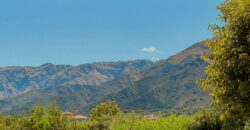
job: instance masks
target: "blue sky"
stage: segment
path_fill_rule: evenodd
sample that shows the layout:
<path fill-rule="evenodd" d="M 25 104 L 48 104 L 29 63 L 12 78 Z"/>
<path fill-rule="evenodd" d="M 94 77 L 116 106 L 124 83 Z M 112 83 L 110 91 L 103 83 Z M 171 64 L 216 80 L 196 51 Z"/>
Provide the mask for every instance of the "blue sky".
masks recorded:
<path fill-rule="evenodd" d="M 218 14 L 215 7 L 223 0 L 5 0 L 0 2 L 0 66 L 36 66 L 44 63 L 51 62 L 55 64 L 69 64 L 76 65 L 84 63 L 103 61 L 114 61 L 140 59 L 164 59 L 178 52 L 195 43 L 211 37 L 211 33 L 208 29 L 208 25 L 217 23 L 216 18 Z"/>

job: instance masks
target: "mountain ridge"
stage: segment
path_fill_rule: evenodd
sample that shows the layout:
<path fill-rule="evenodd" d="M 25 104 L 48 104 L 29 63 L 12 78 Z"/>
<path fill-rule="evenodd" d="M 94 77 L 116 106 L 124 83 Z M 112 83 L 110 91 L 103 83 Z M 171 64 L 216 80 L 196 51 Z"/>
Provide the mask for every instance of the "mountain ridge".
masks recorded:
<path fill-rule="evenodd" d="M 204 70 L 207 65 L 207 63 L 200 58 L 203 53 L 208 53 L 207 47 L 201 43 L 197 43 L 179 53 L 164 60 L 159 61 L 158 63 L 136 74 L 142 79 L 129 81 L 129 87 L 123 86 L 123 89 L 115 93 L 108 95 L 103 99 L 98 102 L 94 103 L 91 107 L 95 106 L 97 104 L 106 100 L 112 100 L 117 102 L 122 108 L 131 109 L 141 109 L 150 111 L 166 109 L 168 107 L 172 109 L 174 105 L 177 109 L 184 106 L 187 107 L 193 107 L 191 106 L 200 107 L 206 106 L 209 104 L 209 100 L 208 95 L 196 86 L 196 81 L 200 78 L 204 76 Z M 176 100 L 167 95 L 171 93 L 178 98 L 183 98 L 176 102 Z M 109 84 L 105 86 L 105 83 L 103 87 L 104 88 L 112 86 L 122 86 L 122 84 Z M 148 107 L 153 105 L 152 109 Z M 175 59 L 179 59 L 177 63 Z M 172 103 L 172 106 L 167 104 Z M 201 105 L 195 105 L 199 103 Z M 159 95 L 162 97 L 157 97 Z M 110 81 L 108 82 L 115 83 Z M 165 98 L 168 97 L 169 99 Z M 162 101 L 158 100 L 161 99 Z M 176 89 L 179 88 L 179 90 Z"/>
<path fill-rule="evenodd" d="M 209 96 L 196 86 L 196 80 L 204 76 L 204 70 L 207 65 L 207 63 L 201 59 L 201 55 L 208 52 L 208 49 L 201 43 L 197 43 L 175 55 L 163 60 L 151 64 L 142 68 L 142 69 L 133 71 L 133 69 L 128 73 L 122 73 L 121 75 L 106 81 L 100 84 L 91 85 L 73 84 L 64 85 L 63 87 L 58 86 L 35 90 L 15 97 L 0 101 L 0 113 L 7 113 L 12 114 L 23 112 L 22 110 L 28 110 L 38 103 L 46 104 L 55 100 L 63 110 L 67 111 L 74 107 L 78 108 L 79 112 L 85 113 L 89 113 L 89 110 L 97 104 L 108 100 L 112 100 L 118 103 L 121 108 L 125 110 L 142 110 L 150 112 L 159 111 L 164 111 L 168 112 L 174 110 L 181 110 L 185 109 L 187 113 L 194 112 L 199 108 L 208 106 L 210 102 Z"/>
<path fill-rule="evenodd" d="M 133 60 L 135 61 L 112 62 L 101 62 L 97 63 L 97 62 L 89 64 L 84 64 L 76 66 L 68 65 L 56 65 L 49 63 L 47 63 L 37 67 L 17 67 L 19 66 L 11 67 L 0 67 L 0 99 L 8 97 L 16 96 L 20 94 L 25 93 L 33 89 L 37 89 L 58 86 L 68 86 L 76 84 L 85 85 L 97 85 L 112 79 L 120 76 L 124 74 L 140 70 L 152 65 L 154 63 L 148 60 L 147 60 Z"/>

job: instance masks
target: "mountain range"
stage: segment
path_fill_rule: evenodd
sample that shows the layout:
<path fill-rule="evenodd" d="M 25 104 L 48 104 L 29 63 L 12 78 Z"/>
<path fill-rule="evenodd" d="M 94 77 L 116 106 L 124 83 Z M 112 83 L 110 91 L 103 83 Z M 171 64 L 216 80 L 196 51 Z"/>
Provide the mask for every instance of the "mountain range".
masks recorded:
<path fill-rule="evenodd" d="M 54 101 L 65 111 L 68 111 L 77 108 L 79 112 L 86 113 L 97 104 L 109 100 L 114 100 L 124 110 L 141 110 L 149 112 L 162 111 L 183 111 L 187 113 L 193 112 L 202 107 L 207 107 L 210 103 L 210 99 L 206 93 L 196 86 L 196 82 L 199 78 L 204 77 L 204 69 L 208 64 L 200 58 L 203 53 L 208 53 L 208 49 L 202 43 L 197 43 L 175 55 L 163 60 L 157 62 L 153 62 L 146 60 L 122 61 L 118 62 L 106 62 L 78 65 L 80 66 L 64 65 L 54 65 L 49 63 L 36 67 L 6 67 L 0 68 L 0 113 L 5 114 L 18 114 L 26 112 L 36 105 L 44 105 Z"/>
<path fill-rule="evenodd" d="M 115 62 L 107 62 L 99 63 L 85 64 L 77 66 L 67 65 L 54 65 L 50 63 L 45 64 L 37 67 L 12 67 L 0 68 L 0 99 L 4 99 L 4 98 L 16 96 L 21 94 L 26 93 L 35 89 L 41 89 L 59 86 L 71 86 L 76 84 L 81 85 L 92 85 L 96 86 L 120 76 L 125 74 L 130 73 L 136 72 L 153 65 L 153 62 L 145 60 L 135 60 L 137 61 Z"/>

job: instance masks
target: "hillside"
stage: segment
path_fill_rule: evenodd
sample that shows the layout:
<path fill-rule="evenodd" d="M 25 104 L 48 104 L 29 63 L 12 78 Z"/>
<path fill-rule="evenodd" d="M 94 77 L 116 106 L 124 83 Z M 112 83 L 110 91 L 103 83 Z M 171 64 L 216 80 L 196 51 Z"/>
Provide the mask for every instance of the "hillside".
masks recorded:
<path fill-rule="evenodd" d="M 118 77 L 127 73 L 131 73 L 137 71 L 139 71 L 153 65 L 153 62 L 145 60 L 134 60 L 136 61 L 116 62 L 105 62 L 88 64 L 84 64 L 76 66 L 66 65 L 54 65 L 50 63 L 45 64 L 37 67 L 4 67 L 0 68 L 0 99 L 3 99 L 7 97 L 11 97 L 26 93 L 35 89 L 43 89 L 52 87 L 63 86 L 86 85 L 98 85 Z"/>
<path fill-rule="evenodd" d="M 207 64 L 201 58 L 201 53 L 207 52 L 207 48 L 200 42 L 165 60 L 160 61 L 153 66 L 129 77 L 138 77 L 136 78 L 129 78 L 130 80 L 123 77 L 118 79 L 112 80 L 100 86 L 103 88 L 113 88 L 117 88 L 118 85 L 121 89 L 114 93 L 109 94 L 92 105 L 89 109 L 95 105 L 106 100 L 113 100 L 117 102 L 120 106 L 126 110 L 129 109 L 135 110 L 136 109 L 140 109 L 146 111 L 168 111 L 176 109 L 186 111 L 184 110 L 191 111 L 203 107 L 207 106 L 209 103 L 209 99 L 206 93 L 205 93 L 200 89 L 196 86 L 196 82 L 200 77 L 204 76 L 204 70 Z"/>
<path fill-rule="evenodd" d="M 45 89 L 37 89 L 18 96 L 10 98 L 0 101 L 1 106 L 0 111 L 2 113 L 7 113 L 11 114 L 16 113 L 20 113 L 31 108 L 37 104 L 47 104 L 52 101 L 56 101 L 63 110 L 69 110 L 75 107 L 81 112 L 86 113 L 97 104 L 106 100 L 113 100 L 117 102 L 123 110 L 143 110 L 147 112 L 156 111 L 169 111 L 182 109 L 185 112 L 191 112 L 201 107 L 206 107 L 209 103 L 209 98 L 203 91 L 196 86 L 196 80 L 203 76 L 204 69 L 207 64 L 201 58 L 202 53 L 207 52 L 207 48 L 201 43 L 198 43 L 165 60 L 162 60 L 154 64 L 150 62 L 146 62 L 139 64 L 135 64 L 134 67 L 128 67 L 130 71 L 124 71 L 127 69 L 116 69 L 123 71 L 118 73 L 111 75 L 112 79 L 100 82 L 90 84 L 72 83 L 78 80 L 72 80 L 67 83 L 67 85 L 54 87 L 48 87 Z M 71 73 L 65 73 L 74 68 L 70 68 L 62 75 L 67 77 L 70 74 L 74 74 L 83 75 L 79 77 L 85 77 L 84 71 L 74 71 Z M 103 70 L 108 70 L 111 68 L 99 64 Z M 141 69 L 136 69 L 139 65 Z M 113 68 L 117 68 L 117 66 L 112 66 Z M 110 74 L 105 73 L 106 75 Z"/>

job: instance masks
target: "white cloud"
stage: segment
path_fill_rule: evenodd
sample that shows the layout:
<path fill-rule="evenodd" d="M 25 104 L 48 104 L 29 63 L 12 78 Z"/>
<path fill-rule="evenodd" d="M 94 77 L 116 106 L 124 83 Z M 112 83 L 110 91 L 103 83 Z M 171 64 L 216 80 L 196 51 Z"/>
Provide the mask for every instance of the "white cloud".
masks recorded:
<path fill-rule="evenodd" d="M 148 48 L 143 48 L 142 51 L 145 52 L 151 53 L 158 52 L 160 51 L 155 47 L 150 47 Z"/>
<path fill-rule="evenodd" d="M 153 58 L 152 56 L 151 61 L 154 61 L 155 62 L 160 60 L 160 58 L 154 57 Z"/>

